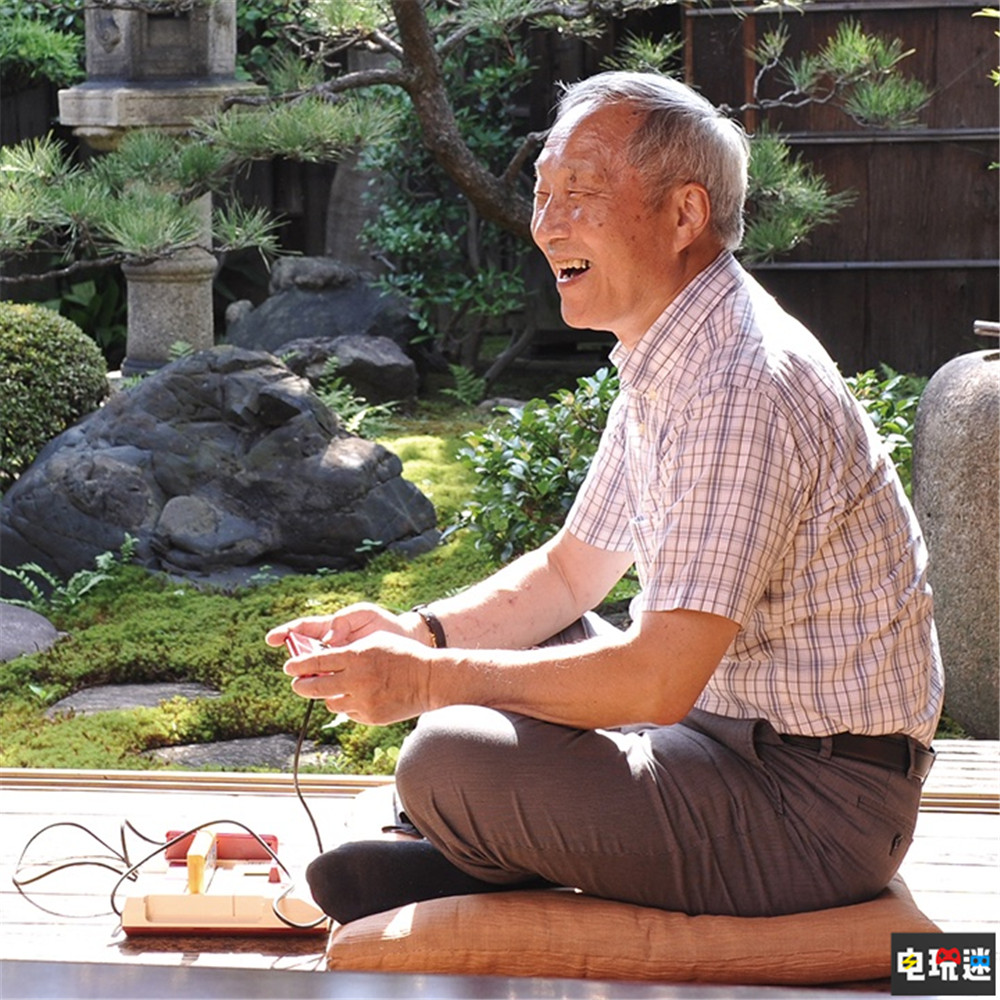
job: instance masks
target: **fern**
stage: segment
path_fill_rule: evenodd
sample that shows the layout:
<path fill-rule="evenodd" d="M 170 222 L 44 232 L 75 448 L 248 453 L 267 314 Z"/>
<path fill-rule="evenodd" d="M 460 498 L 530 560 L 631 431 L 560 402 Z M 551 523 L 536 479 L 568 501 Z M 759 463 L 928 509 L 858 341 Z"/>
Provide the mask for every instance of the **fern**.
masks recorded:
<path fill-rule="evenodd" d="M 486 391 L 487 383 L 486 379 L 478 376 L 469 368 L 459 365 L 453 364 L 449 366 L 449 370 L 455 382 L 455 387 L 442 389 L 442 393 L 456 399 L 464 405 L 473 406 L 482 401 Z"/>
<path fill-rule="evenodd" d="M 33 562 L 25 563 L 15 568 L 0 566 L 0 572 L 18 582 L 30 594 L 27 599 L 4 598 L 6 603 L 29 608 L 43 614 L 52 611 L 66 610 L 77 605 L 86 594 L 99 584 L 112 578 L 120 567 L 131 562 L 135 554 L 136 540 L 132 535 L 126 534 L 118 556 L 111 552 L 100 553 L 94 560 L 94 569 L 78 570 L 65 584 L 54 574 Z"/>

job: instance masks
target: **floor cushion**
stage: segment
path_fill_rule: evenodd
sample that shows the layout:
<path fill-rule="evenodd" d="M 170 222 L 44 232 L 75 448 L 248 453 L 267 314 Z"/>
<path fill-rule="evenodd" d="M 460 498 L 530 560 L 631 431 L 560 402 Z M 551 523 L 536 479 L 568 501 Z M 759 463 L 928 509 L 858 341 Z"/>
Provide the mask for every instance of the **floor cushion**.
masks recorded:
<path fill-rule="evenodd" d="M 875 900 L 833 909 L 778 917 L 744 918 L 721 916 L 694 916 L 600 899 L 565 890 L 528 890 L 443 898 L 412 904 L 334 927 L 327 946 L 328 969 L 420 973 L 757 984 L 814 984 L 888 978 L 891 971 L 891 933 L 936 933 L 940 929 L 917 908 L 903 881 L 897 876 Z"/>

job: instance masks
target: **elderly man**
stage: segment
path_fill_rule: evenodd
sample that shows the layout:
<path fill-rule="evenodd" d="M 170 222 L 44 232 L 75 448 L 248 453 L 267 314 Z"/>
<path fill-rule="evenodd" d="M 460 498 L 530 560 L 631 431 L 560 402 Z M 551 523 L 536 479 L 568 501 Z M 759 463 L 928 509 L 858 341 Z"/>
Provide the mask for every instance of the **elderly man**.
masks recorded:
<path fill-rule="evenodd" d="M 295 692 L 366 723 L 421 717 L 397 762 L 397 802 L 421 838 L 347 843 L 313 861 L 307 876 L 319 905 L 340 921 L 432 896 L 545 884 L 573 886 L 599 896 L 691 913 L 774 915 L 851 903 L 875 896 L 894 874 L 910 842 L 943 694 L 923 542 L 900 483 L 870 424 L 820 345 L 746 274 L 731 254 L 741 240 L 747 149 L 741 130 L 683 84 L 650 74 L 607 73 L 568 88 L 538 163 L 532 235 L 553 270 L 567 324 L 613 331 L 621 386 L 596 458 L 564 526 L 552 540 L 464 592 L 397 616 L 370 604 L 286 623 L 267 635 L 276 646 L 293 630 L 329 647 L 288 659 Z M 633 563 L 641 585 L 627 632 L 584 630 L 574 644 L 544 643 L 596 606 Z"/>

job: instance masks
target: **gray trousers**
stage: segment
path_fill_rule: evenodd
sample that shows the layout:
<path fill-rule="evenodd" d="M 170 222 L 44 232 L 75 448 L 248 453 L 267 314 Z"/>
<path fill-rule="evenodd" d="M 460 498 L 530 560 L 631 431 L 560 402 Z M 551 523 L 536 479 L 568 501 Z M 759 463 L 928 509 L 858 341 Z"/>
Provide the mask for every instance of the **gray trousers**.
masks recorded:
<path fill-rule="evenodd" d="M 920 780 L 879 766 L 830 756 L 826 740 L 820 752 L 783 743 L 767 721 L 730 719 L 695 710 L 682 722 L 671 726 L 635 726 L 620 730 L 578 730 L 484 707 L 454 706 L 425 714 L 404 744 L 396 770 L 397 800 L 407 819 L 458 868 L 485 881 L 512 887 L 540 878 L 602 897 L 694 914 L 777 915 L 849 904 L 874 897 L 895 873 L 911 841 L 920 799 Z"/>

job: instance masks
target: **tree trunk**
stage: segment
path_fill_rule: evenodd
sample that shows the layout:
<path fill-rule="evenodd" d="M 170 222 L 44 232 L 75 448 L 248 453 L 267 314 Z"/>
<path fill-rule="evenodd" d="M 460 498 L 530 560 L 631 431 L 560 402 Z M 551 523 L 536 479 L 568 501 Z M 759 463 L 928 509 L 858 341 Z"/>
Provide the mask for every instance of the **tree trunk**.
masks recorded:
<path fill-rule="evenodd" d="M 421 127 L 424 142 L 438 163 L 454 181 L 482 216 L 529 242 L 531 209 L 529 201 L 516 191 L 516 177 L 505 183 L 487 170 L 472 153 L 461 137 L 445 84 L 440 62 L 422 4 L 413 0 L 393 0 L 392 6 L 405 56 L 406 87 Z"/>

